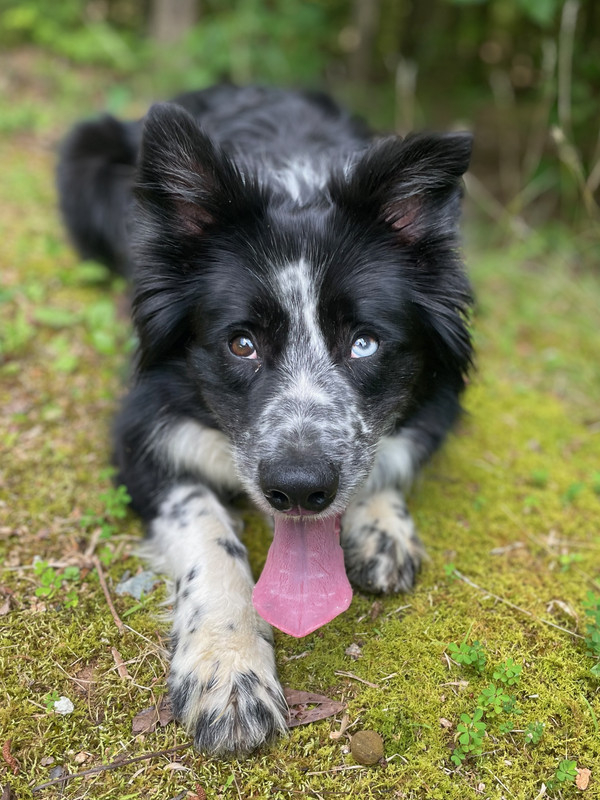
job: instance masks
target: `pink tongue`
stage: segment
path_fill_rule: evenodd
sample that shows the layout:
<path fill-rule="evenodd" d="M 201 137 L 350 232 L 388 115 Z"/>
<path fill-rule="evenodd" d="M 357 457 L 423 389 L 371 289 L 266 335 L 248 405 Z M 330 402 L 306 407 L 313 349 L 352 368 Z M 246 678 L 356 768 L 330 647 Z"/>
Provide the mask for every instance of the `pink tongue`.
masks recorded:
<path fill-rule="evenodd" d="M 275 522 L 274 538 L 270 548 L 265 566 L 253 592 L 253 603 L 258 613 L 271 624 L 286 633 L 295 637 L 303 637 L 327 623 L 349 607 L 352 597 L 352 590 L 346 575 L 342 549 L 339 543 L 339 517 L 312 522 L 307 519 L 291 520 L 278 518 Z"/>

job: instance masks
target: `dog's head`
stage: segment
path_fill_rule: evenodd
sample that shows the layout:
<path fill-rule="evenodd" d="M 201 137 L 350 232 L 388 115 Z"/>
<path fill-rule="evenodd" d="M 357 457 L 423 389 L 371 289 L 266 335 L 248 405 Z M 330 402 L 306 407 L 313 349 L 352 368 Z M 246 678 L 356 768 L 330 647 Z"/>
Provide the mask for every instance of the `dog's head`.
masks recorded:
<path fill-rule="evenodd" d="M 472 353 L 465 319 L 470 295 L 458 252 L 457 230 L 461 177 L 468 165 L 472 141 L 468 134 L 430 135 L 381 139 L 357 153 L 343 154 L 296 177 L 294 190 L 281 174 L 253 165 L 213 144 L 186 112 L 174 105 L 154 106 L 146 121 L 138 176 L 137 269 L 134 309 L 140 340 L 140 370 L 152 369 L 158 362 L 173 361 L 183 368 L 196 403 L 230 437 L 239 478 L 256 504 L 272 512 L 303 516 L 340 514 L 369 474 L 379 440 L 402 425 L 440 389 L 459 394 Z"/>

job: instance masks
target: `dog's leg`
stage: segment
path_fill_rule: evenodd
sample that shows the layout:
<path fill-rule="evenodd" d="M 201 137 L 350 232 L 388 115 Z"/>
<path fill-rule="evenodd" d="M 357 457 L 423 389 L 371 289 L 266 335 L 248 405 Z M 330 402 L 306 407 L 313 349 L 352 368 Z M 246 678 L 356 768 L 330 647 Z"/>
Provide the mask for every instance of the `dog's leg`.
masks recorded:
<path fill-rule="evenodd" d="M 346 568 L 349 579 L 357 586 L 367 591 L 377 593 L 392 593 L 410 590 L 414 584 L 424 553 L 424 548 L 416 534 L 414 523 L 407 509 L 402 492 L 394 488 L 388 488 L 370 493 L 363 493 L 349 505 L 342 520 L 341 544 L 344 550 Z"/>
<path fill-rule="evenodd" d="M 194 738 L 195 747 L 210 754 L 249 753 L 286 729 L 286 706 L 277 677 L 270 626 L 258 616 L 252 604 L 253 582 L 245 550 L 236 535 L 232 519 L 213 493 L 202 485 L 178 484 L 168 492 L 149 528 L 151 543 L 159 565 L 174 578 L 176 585 L 169 685 L 174 713 Z"/>

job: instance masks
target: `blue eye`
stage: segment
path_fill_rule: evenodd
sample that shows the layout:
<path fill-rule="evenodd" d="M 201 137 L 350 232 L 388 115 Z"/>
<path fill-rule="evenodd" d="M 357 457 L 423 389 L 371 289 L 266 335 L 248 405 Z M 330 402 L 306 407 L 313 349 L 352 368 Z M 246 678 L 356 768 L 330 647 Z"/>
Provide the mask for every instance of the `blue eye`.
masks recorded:
<path fill-rule="evenodd" d="M 365 334 L 358 337 L 354 342 L 351 349 L 351 358 L 363 358 L 371 356 L 378 350 L 379 346 L 377 339 L 369 335 Z"/>

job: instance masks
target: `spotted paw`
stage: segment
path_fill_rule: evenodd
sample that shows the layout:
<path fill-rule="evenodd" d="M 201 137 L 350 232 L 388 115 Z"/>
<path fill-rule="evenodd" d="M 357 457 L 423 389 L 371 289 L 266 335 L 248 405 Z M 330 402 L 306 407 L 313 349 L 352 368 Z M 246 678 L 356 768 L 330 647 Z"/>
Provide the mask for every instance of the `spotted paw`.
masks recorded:
<path fill-rule="evenodd" d="M 277 677 L 272 646 L 268 635 L 231 634 L 217 642 L 200 629 L 192 634 L 176 637 L 169 680 L 170 694 L 174 714 L 194 739 L 195 746 L 199 751 L 212 755 L 244 755 L 250 753 L 286 731 L 287 706 Z"/>
<path fill-rule="evenodd" d="M 349 506 L 342 520 L 342 536 L 341 541 L 344 551 L 347 574 L 352 583 L 369 592 L 380 593 L 408 592 L 413 586 L 425 553 L 423 546 L 416 533 L 414 524 L 401 494 L 395 490 L 387 489 L 366 497 L 361 497 Z"/>

